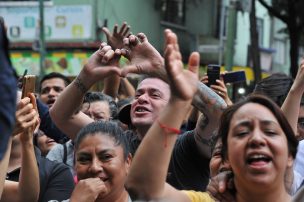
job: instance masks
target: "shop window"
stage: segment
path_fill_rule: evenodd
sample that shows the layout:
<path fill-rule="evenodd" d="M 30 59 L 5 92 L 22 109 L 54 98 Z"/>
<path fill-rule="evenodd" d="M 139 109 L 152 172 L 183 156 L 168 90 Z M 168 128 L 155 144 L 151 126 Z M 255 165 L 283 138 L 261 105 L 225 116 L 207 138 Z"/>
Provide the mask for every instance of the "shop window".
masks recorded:
<path fill-rule="evenodd" d="M 274 57 L 274 61 L 276 64 L 280 64 L 282 65 L 286 64 L 286 54 L 287 56 L 286 49 L 286 41 L 281 39 L 274 39 L 273 47 L 276 51 Z"/>
<path fill-rule="evenodd" d="M 163 21 L 179 25 L 184 25 L 185 21 L 185 14 L 186 0 L 162 0 L 162 17 Z"/>

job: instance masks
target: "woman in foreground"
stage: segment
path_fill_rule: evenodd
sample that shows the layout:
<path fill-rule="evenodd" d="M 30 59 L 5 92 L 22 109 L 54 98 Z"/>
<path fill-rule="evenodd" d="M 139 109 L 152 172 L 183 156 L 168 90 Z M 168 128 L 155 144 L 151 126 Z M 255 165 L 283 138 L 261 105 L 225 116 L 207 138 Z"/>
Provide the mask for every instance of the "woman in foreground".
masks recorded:
<path fill-rule="evenodd" d="M 278 201 L 286 202 L 292 199 L 285 189 L 284 178 L 286 170 L 292 166 L 296 153 L 298 143 L 290 126 L 279 108 L 272 102 L 266 98 L 258 96 L 253 96 L 237 104 L 232 106 L 225 111 L 222 117 L 219 133 L 222 137 L 223 145 L 223 157 L 230 165 L 234 174 L 234 179 L 236 191 L 236 200 L 241 202 L 246 201 L 263 201 L 267 202 Z M 195 53 L 190 56 L 188 66 L 190 70 L 184 70 L 182 66 L 181 57 L 178 47 L 176 34 L 167 31 L 166 39 L 167 43 L 167 47 L 165 51 L 166 69 L 169 76 L 172 95 L 169 103 L 156 122 L 152 126 L 143 140 L 134 158 L 126 185 L 132 199 L 141 200 L 156 200 L 190 202 L 191 201 L 200 201 L 202 202 L 213 201 L 207 193 L 190 191 L 180 191 L 165 183 L 166 175 L 172 150 L 176 141 L 178 131 L 196 90 L 196 87 L 193 81 L 197 79 L 196 75 L 198 67 L 199 56 Z M 213 107 L 211 102 L 209 107 Z M 150 158 L 150 162 L 145 160 Z"/>
<path fill-rule="evenodd" d="M 127 192 L 124 187 L 124 183 L 126 179 L 131 161 L 131 156 L 127 142 L 122 130 L 116 123 L 108 121 L 102 122 L 94 122 L 86 126 L 79 132 L 75 141 L 75 170 L 79 181 L 74 190 L 70 199 L 70 202 L 126 202 L 130 200 Z"/>

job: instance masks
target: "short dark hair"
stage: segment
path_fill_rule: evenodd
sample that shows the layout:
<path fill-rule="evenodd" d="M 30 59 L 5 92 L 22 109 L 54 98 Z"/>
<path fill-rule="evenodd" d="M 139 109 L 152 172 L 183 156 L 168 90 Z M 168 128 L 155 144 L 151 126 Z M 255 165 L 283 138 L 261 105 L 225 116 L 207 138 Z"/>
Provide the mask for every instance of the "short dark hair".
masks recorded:
<path fill-rule="evenodd" d="M 52 72 L 48 74 L 47 74 L 44 76 L 43 77 L 40 82 L 39 89 L 40 93 L 41 91 L 41 86 L 44 81 L 47 80 L 55 78 L 59 78 L 63 80 L 65 84 L 65 86 L 68 86 L 71 82 L 69 78 L 60 73 L 56 72 Z"/>
<path fill-rule="evenodd" d="M 279 106 L 281 107 L 288 94 L 291 87 L 293 83 L 293 78 L 283 73 L 275 73 L 264 79 L 257 83 L 253 92 L 253 94 L 261 94 L 267 96 Z"/>
<path fill-rule="evenodd" d="M 286 136 L 287 140 L 289 153 L 291 154 L 293 158 L 295 158 L 297 151 L 298 141 L 295 136 L 294 132 L 288 122 L 280 108 L 276 105 L 273 101 L 266 97 L 261 95 L 252 95 L 227 108 L 223 113 L 220 124 L 219 129 L 219 133 L 222 137 L 223 146 L 222 149 L 222 157 L 224 160 L 227 159 L 228 153 L 227 155 L 228 150 L 227 145 L 228 134 L 230 126 L 230 123 L 232 119 L 234 114 L 238 111 L 239 108 L 246 104 L 250 103 L 254 103 L 259 104 L 265 107 L 271 111 L 278 121 L 282 129 Z"/>
<path fill-rule="evenodd" d="M 103 93 L 99 92 L 87 92 L 84 97 L 83 103 L 89 103 L 89 104 L 93 102 L 100 101 L 104 101 L 108 103 L 109 105 L 110 110 L 110 114 L 112 118 L 116 118 L 118 113 L 118 108 L 116 103 L 112 97 Z"/>
<path fill-rule="evenodd" d="M 129 145 L 126 137 L 123 132 L 123 131 L 116 122 L 110 121 L 97 121 L 89 124 L 83 128 L 79 131 L 76 138 L 74 142 L 75 143 L 74 147 L 76 151 L 81 143 L 85 137 L 89 136 L 100 135 L 108 136 L 112 138 L 114 140 L 115 146 L 120 146 L 123 148 L 124 156 L 126 160 L 130 152 Z"/>

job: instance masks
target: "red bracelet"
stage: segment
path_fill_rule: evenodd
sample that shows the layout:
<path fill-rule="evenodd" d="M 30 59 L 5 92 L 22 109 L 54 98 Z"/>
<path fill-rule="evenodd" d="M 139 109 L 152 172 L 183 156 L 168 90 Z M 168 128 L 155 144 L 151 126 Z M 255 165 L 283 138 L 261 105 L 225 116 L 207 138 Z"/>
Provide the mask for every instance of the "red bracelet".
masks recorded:
<path fill-rule="evenodd" d="M 170 134 L 171 133 L 175 134 L 179 134 L 182 132 L 178 129 L 169 127 L 163 124 L 158 120 L 157 121 L 160 127 L 161 128 L 163 129 L 165 133 L 165 138 L 164 145 L 166 148 L 167 144 L 167 139 L 166 134 Z"/>

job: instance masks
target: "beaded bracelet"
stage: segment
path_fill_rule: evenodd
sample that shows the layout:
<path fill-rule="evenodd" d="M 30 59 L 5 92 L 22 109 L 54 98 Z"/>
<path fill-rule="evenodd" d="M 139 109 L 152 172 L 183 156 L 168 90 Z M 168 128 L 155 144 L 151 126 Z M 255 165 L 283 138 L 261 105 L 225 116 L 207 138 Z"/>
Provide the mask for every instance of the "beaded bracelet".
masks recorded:
<path fill-rule="evenodd" d="M 166 135 L 171 133 L 172 135 L 172 133 L 175 134 L 179 134 L 182 132 L 178 129 L 169 127 L 163 124 L 158 120 L 157 121 L 158 123 L 160 128 L 164 130 L 165 134 L 164 148 L 165 147 L 167 147 L 167 137 Z"/>

